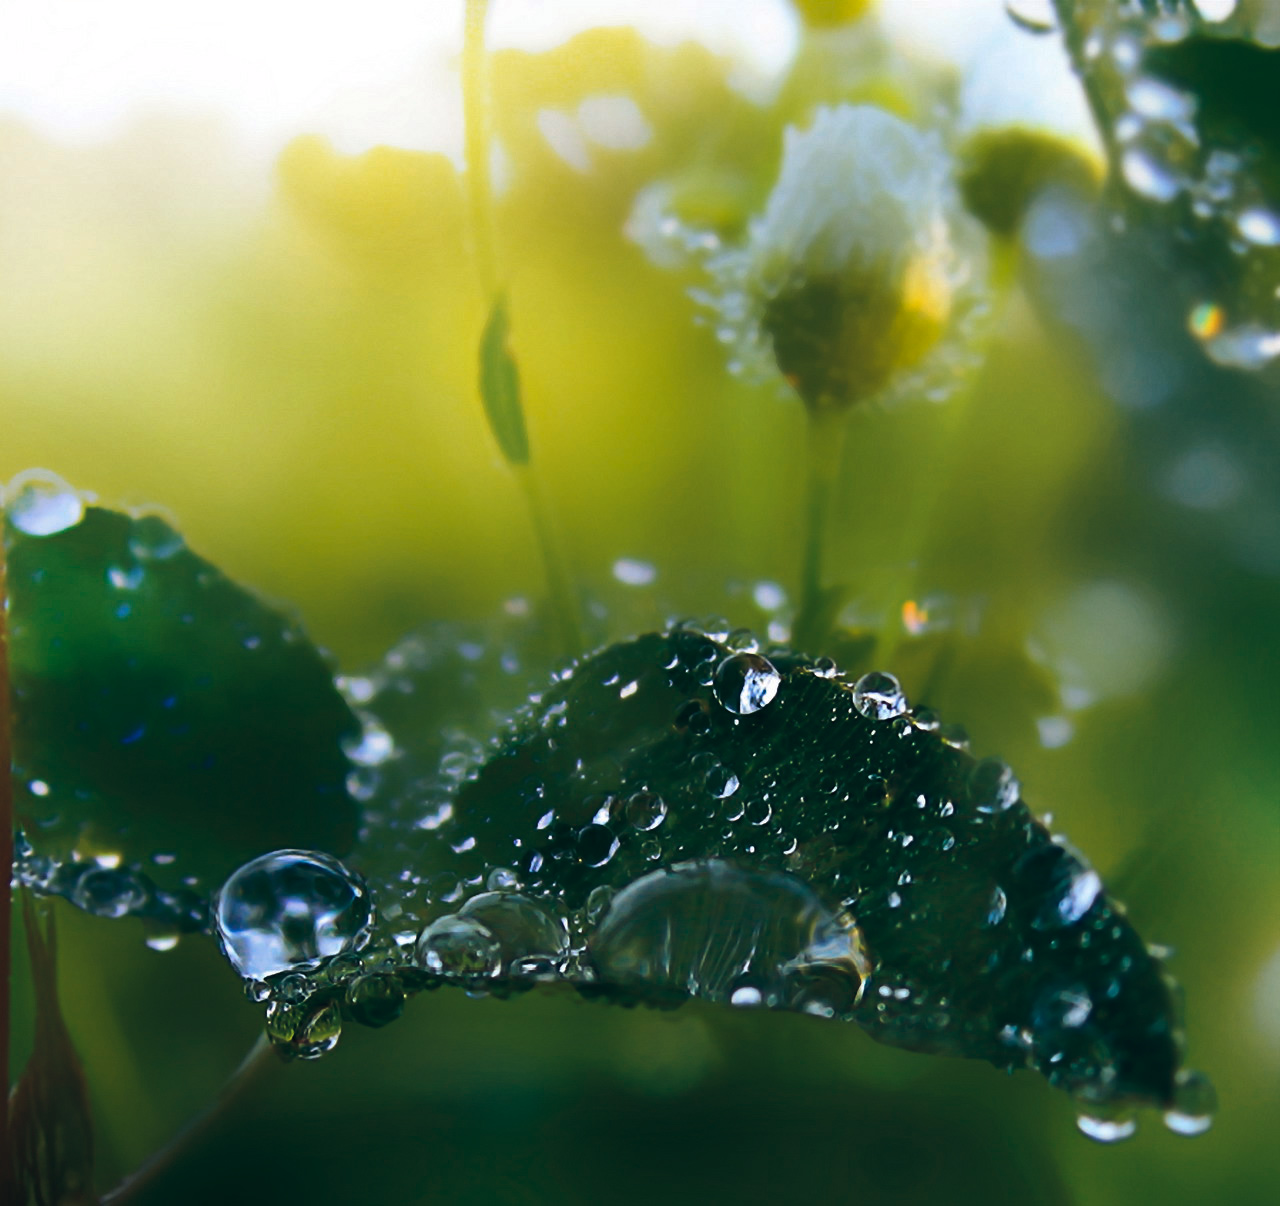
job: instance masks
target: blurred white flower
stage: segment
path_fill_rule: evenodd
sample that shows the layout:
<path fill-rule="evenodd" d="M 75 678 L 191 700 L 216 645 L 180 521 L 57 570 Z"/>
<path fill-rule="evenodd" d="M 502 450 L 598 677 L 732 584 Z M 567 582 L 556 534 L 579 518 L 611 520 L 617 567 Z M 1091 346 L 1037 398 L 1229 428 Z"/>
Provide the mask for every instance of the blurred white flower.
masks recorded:
<path fill-rule="evenodd" d="M 719 314 L 721 339 L 735 347 L 737 363 L 747 368 L 771 361 L 812 409 L 841 408 L 864 399 L 914 393 L 942 396 L 965 362 L 974 318 L 984 309 L 985 241 L 979 225 L 962 210 L 952 179 L 953 163 L 939 139 L 871 105 L 819 110 L 809 130 L 787 132 L 780 175 L 761 216 L 753 223 L 745 246 L 717 257 L 711 265 L 721 289 L 711 300 Z"/>

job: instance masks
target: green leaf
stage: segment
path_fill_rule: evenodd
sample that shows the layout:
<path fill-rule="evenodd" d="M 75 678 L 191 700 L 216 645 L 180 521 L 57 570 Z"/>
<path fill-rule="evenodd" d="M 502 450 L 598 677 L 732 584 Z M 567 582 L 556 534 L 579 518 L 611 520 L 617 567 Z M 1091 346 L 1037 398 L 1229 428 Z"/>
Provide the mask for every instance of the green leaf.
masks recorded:
<path fill-rule="evenodd" d="M 48 526 L 30 521 L 21 498 L 11 501 L 5 533 L 9 572 L 16 812 L 36 855 L 61 860 L 118 854 L 121 868 L 103 867 L 73 883 L 48 884 L 94 912 L 126 912 L 120 900 L 151 891 L 129 877 L 137 870 L 161 888 L 214 890 L 239 863 L 273 848 L 296 846 L 343 854 L 354 841 L 358 810 L 344 788 L 349 765 L 342 746 L 359 734 L 359 723 L 333 684 L 329 665 L 294 622 L 237 585 L 192 551 L 164 520 L 90 507 L 77 522 L 38 536 Z"/>
<path fill-rule="evenodd" d="M 495 299 L 482 335 L 480 350 L 480 384 L 482 398 L 490 427 L 507 461 L 516 465 L 528 464 L 529 447 L 521 401 L 518 369 L 508 343 L 509 322 L 505 295 L 499 294 Z"/>
<path fill-rule="evenodd" d="M 914 1050 L 980 1057 L 1003 1067 L 1032 1067 L 1088 1103 L 1171 1103 L 1181 1055 L 1171 982 L 1086 862 L 1031 816 L 1010 769 L 997 759 L 978 760 L 926 710 L 908 711 L 893 678 L 878 674 L 850 684 L 827 667 L 777 648 L 764 656 L 731 648 L 693 629 L 678 629 L 616 645 L 580 663 L 551 689 L 456 796 L 452 818 L 438 830 L 460 879 L 479 884 L 490 867 L 512 867 L 525 898 L 560 901 L 584 932 L 589 967 L 584 992 L 658 1002 L 688 995 L 729 1002 L 741 985 L 763 1004 L 808 1009 L 810 981 L 795 984 L 797 932 L 854 926 L 863 984 L 819 1010 L 855 1021 L 879 1040 Z M 494 905 L 472 903 L 462 911 L 463 922 L 494 913 Z M 601 890 L 614 901 L 599 918 Z"/>

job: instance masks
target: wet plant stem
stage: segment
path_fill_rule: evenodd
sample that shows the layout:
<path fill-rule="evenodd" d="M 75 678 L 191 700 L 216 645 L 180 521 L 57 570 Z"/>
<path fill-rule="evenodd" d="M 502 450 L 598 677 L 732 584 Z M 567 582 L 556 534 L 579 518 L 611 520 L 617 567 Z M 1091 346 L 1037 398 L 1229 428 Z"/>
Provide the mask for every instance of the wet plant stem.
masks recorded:
<path fill-rule="evenodd" d="M 793 637 L 798 647 L 812 653 L 818 653 L 829 634 L 833 618 L 830 592 L 823 588 L 823 569 L 825 545 L 844 445 L 848 419 L 847 412 L 832 408 L 816 408 L 808 410 L 806 465 L 806 495 L 800 603 Z"/>
<path fill-rule="evenodd" d="M 487 315 L 503 302 L 505 290 L 498 271 L 490 164 L 492 118 L 489 79 L 489 58 L 484 37 L 489 0 L 466 0 L 462 65 L 464 113 L 464 143 L 469 220 L 480 287 Z M 540 554 L 553 618 L 554 635 L 563 655 L 573 657 L 585 650 L 579 598 L 546 495 L 525 443 L 523 458 L 507 457 L 520 483 Z M 495 431 L 500 447 L 505 446 L 500 434 Z"/>
<path fill-rule="evenodd" d="M 13 865 L 13 820 L 11 718 L 8 662 L 7 585 L 3 532 L 0 532 L 0 863 L 5 879 L 0 896 L 0 1201 L 9 1202 L 16 1198 L 13 1168 L 13 1148 L 9 1114 L 10 1068 L 12 906 L 11 869 Z"/>
<path fill-rule="evenodd" d="M 161 1148 L 151 1154 L 140 1166 L 100 1199 L 101 1206 L 126 1206 L 145 1190 L 199 1139 L 249 1087 L 265 1067 L 279 1061 L 272 1045 L 265 1035 L 260 1036 L 238 1066 L 222 1085 L 214 1099 L 201 1111 L 193 1117 Z"/>

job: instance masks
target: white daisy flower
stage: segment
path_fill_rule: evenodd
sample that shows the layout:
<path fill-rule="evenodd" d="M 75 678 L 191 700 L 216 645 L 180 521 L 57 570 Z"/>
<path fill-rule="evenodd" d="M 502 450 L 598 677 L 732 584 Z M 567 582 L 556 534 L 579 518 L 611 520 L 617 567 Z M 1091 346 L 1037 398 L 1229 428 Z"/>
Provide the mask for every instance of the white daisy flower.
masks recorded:
<path fill-rule="evenodd" d="M 885 399 L 913 392 L 942 397 L 965 364 L 973 320 L 984 308 L 981 283 L 985 276 L 985 238 L 978 224 L 961 208 L 952 179 L 953 163 L 937 138 L 872 105 L 819 110 L 809 130 L 787 130 L 780 176 L 744 247 L 722 254 L 710 265 L 722 288 L 711 301 L 718 312 L 721 338 L 735 346 L 737 363 L 749 368 L 772 362 L 811 409 L 839 409 L 872 397 Z"/>

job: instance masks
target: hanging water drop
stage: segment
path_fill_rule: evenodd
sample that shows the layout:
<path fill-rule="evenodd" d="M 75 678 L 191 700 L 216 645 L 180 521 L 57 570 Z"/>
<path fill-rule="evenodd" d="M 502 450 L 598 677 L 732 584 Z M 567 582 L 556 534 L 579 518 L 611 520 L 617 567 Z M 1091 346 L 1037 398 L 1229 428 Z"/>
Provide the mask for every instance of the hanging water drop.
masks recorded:
<path fill-rule="evenodd" d="M 1173 1106 L 1164 1112 L 1162 1119 L 1166 1128 L 1177 1134 L 1188 1136 L 1200 1135 L 1210 1129 L 1217 1106 L 1216 1092 L 1208 1078 L 1198 1071 L 1183 1069 L 1177 1075 Z"/>
<path fill-rule="evenodd" d="M 1137 1132 L 1137 1120 L 1131 1114 L 1115 1118 L 1106 1118 L 1094 1116 L 1083 1112 L 1077 1116 L 1077 1127 L 1083 1134 L 1100 1143 L 1108 1144 L 1122 1141 L 1129 1138 Z"/>

